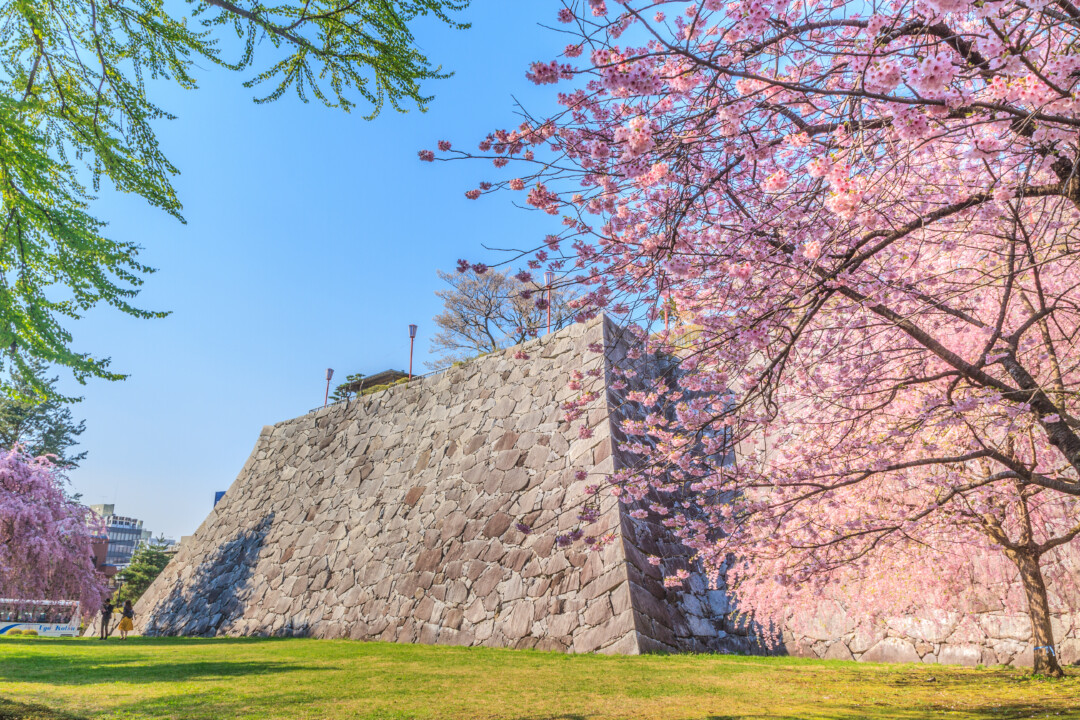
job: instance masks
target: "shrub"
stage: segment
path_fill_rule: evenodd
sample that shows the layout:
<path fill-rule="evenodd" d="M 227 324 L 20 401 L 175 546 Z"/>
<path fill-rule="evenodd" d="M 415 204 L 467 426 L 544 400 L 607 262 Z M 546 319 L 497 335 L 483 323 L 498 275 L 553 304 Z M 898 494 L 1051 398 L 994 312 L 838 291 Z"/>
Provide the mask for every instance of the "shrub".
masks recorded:
<path fill-rule="evenodd" d="M 33 629 L 27 629 L 23 631 L 22 630 L 22 635 L 25 636 L 37 636 L 39 635 L 38 631 L 37 631 Z"/>
<path fill-rule="evenodd" d="M 5 637 L 9 637 L 20 636 L 24 633 L 20 630 L 11 630 L 11 631 L 6 632 Z"/>
<path fill-rule="evenodd" d="M 368 395 L 386 389 L 391 386 L 388 384 L 381 384 L 379 385 L 375 385 L 365 389 L 360 393 L 363 395 Z"/>

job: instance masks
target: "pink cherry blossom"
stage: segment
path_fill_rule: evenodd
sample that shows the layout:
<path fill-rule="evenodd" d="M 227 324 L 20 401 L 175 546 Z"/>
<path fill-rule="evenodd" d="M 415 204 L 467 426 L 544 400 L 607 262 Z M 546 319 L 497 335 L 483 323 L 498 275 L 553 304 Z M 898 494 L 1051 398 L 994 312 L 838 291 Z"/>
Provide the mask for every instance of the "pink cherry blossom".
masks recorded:
<path fill-rule="evenodd" d="M 21 455 L 18 450 L 0 452 L 0 587 L 6 597 L 31 600 L 43 599 L 80 601 L 83 612 L 89 614 L 96 612 L 107 592 L 104 576 L 94 568 L 92 544 L 94 538 L 104 533 L 99 519 L 87 508 L 65 497 L 58 477 L 51 463 L 45 458 L 34 459 Z"/>
<path fill-rule="evenodd" d="M 551 111 L 529 112 L 530 126 L 493 132 L 480 145 L 519 166 L 529 205 L 563 217 L 561 233 L 534 240 L 567 283 L 579 282 L 578 318 L 622 311 L 645 352 L 619 357 L 618 391 L 641 410 L 622 424 L 635 466 L 610 478 L 605 491 L 652 517 L 695 553 L 696 562 L 732 587 L 741 611 L 778 626 L 821 603 L 843 603 L 852 621 L 866 629 L 886 616 L 939 609 L 964 614 L 988 598 L 1000 608 L 1031 614 L 1036 670 L 1058 674 L 1050 612 L 1080 612 L 1080 547 L 1080 365 L 1080 262 L 1074 250 L 1080 219 L 1080 55 L 1080 26 L 1064 21 L 1076 4 L 929 0 L 873 6 L 855 0 L 695 2 L 658 17 L 654 1 L 583 2 L 571 43 L 588 49 L 575 69 L 555 61 L 534 63 L 527 78 L 551 89 Z M 581 418 L 586 408 L 574 401 L 563 406 L 568 420 Z M 685 579 L 669 571 L 663 581 L 677 588 Z M 676 366 L 659 372 L 658 356 Z M 567 41 L 552 39 L 553 56 Z"/>
<path fill-rule="evenodd" d="M 790 176 L 785 170 L 779 170 L 767 178 L 762 188 L 767 192 L 774 193 L 780 192 L 786 189 L 790 182 Z"/>

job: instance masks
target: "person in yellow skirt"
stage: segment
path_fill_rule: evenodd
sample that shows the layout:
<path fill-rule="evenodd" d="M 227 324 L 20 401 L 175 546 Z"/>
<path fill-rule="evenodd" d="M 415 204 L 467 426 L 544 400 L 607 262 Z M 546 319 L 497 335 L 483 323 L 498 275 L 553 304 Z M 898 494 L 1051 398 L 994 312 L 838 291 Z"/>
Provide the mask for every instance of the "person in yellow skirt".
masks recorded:
<path fill-rule="evenodd" d="M 124 604 L 122 612 L 122 618 L 118 628 L 121 635 L 121 639 L 126 639 L 128 632 L 133 630 L 133 622 L 134 614 L 132 605 L 130 600 L 126 600 Z"/>

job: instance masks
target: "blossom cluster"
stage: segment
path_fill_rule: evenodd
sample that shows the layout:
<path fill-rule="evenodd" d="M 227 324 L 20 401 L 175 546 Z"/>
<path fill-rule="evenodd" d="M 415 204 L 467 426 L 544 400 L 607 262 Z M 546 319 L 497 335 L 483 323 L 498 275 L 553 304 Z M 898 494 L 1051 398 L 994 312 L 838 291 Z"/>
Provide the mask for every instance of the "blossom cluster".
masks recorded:
<path fill-rule="evenodd" d="M 1054 603 L 1070 596 L 1068 564 L 1075 561 L 1080 468 L 1080 369 L 1061 358 L 1080 357 L 1080 263 L 1071 251 L 1080 222 L 1080 100 L 1080 29 L 1047 3 L 922 0 L 867 8 L 854 0 L 767 0 L 663 4 L 624 0 L 614 3 L 570 3 L 562 14 L 580 68 L 541 62 L 529 71 L 534 83 L 563 81 L 550 113 L 531 119 L 528 127 L 491 133 L 480 146 L 519 166 L 496 186 L 529 191 L 528 204 L 559 217 L 563 231 L 538 240 L 530 269 L 556 268 L 581 287 L 574 306 L 582 319 L 613 310 L 639 325 L 635 339 L 647 351 L 631 354 L 609 383 L 638 413 L 620 418 L 621 451 L 640 461 L 603 485 L 637 521 L 654 523 L 693 551 L 696 565 L 738 587 L 739 600 L 761 617 L 782 621 L 794 606 L 836 601 L 863 621 L 918 604 L 963 612 L 978 588 L 998 594 L 1002 607 L 1024 608 L 1016 570 L 1001 542 L 1056 543 L 1041 556 Z M 562 405 L 568 422 L 586 414 L 578 396 Z M 668 582 L 677 587 L 681 566 L 660 558 Z M 584 377 L 571 379 L 573 392 L 584 392 Z"/>
<path fill-rule="evenodd" d="M 89 509 L 66 497 L 54 467 L 47 458 L 30 458 L 16 449 L 0 452 L 0 587 L 5 597 L 23 599 L 79 600 L 84 613 L 95 613 L 107 593 L 104 578 L 94 566 L 92 544 L 97 537 L 104 537 L 104 529 Z"/>

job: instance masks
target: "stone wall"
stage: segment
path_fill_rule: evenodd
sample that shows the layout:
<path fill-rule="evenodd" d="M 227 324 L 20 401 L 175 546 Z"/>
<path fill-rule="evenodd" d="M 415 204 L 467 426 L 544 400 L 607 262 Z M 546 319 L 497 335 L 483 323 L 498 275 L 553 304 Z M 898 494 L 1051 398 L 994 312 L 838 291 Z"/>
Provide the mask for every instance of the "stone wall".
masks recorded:
<path fill-rule="evenodd" d="M 578 527 L 581 506 L 598 501 L 586 487 L 634 461 L 619 445 L 618 419 L 637 410 L 611 386 L 611 366 L 626 363 L 632 340 L 610 321 L 596 320 L 423 378 L 264 428 L 253 452 L 230 489 L 136 606 L 136 629 L 144 634 L 305 636 L 616 653 L 659 651 L 768 652 L 761 629 L 739 620 L 722 588 L 712 588 L 699 571 L 681 588 L 665 588 L 648 555 L 664 557 L 663 569 L 694 568 L 687 550 L 655 519 L 632 519 L 627 506 L 605 494 L 599 497 L 599 520 L 585 533 L 615 538 L 600 552 L 587 551 L 582 540 L 562 549 L 555 538 Z M 1031 664 L 1030 630 L 1024 618 L 988 610 L 977 617 L 908 618 L 886 623 L 872 636 L 857 631 L 841 607 L 811 616 L 792 616 L 782 631 L 781 652 L 824 658 L 996 664 Z M 576 372 L 598 396 L 582 420 L 567 424 L 560 405 L 581 393 L 567 386 Z M 1068 616 L 1057 619 L 1056 635 L 1064 663 L 1080 660 L 1080 627 Z M 519 520 L 531 526 L 528 535 L 516 526 Z"/>
<path fill-rule="evenodd" d="M 622 527 L 633 604 L 644 649 L 735 652 L 759 654 L 778 653 L 812 658 L 896 662 L 1032 666 L 1031 622 L 1027 616 L 1007 612 L 985 599 L 981 612 L 970 614 L 928 612 L 918 617 L 888 618 L 871 631 L 860 628 L 840 604 L 824 605 L 811 612 L 792 613 L 777 632 L 749 622 L 736 609 L 723 586 L 710 585 L 701 570 L 692 563 L 687 550 L 661 523 L 658 515 L 636 520 L 623 512 Z M 1075 612 L 1055 615 L 1052 621 L 1057 653 L 1062 664 L 1080 664 L 1080 597 L 1054 597 L 1057 607 L 1071 607 Z M 626 390 L 650 389 L 659 375 L 673 371 L 669 360 L 647 355 L 631 360 L 626 356 L 627 342 L 610 343 L 607 368 L 631 368 L 634 372 Z M 612 389 L 609 376 L 607 399 L 612 425 L 614 467 L 633 467 L 638 457 L 619 448 L 624 438 L 618 428 L 619 419 L 640 417 L 643 411 L 622 393 Z M 679 567 L 692 572 L 684 589 L 665 589 L 659 579 Z M 663 559 L 659 568 L 647 562 L 648 554 Z M 625 508 L 646 507 L 653 497 Z M 608 336 L 617 337 L 620 330 L 612 325 Z M 998 593 L 984 593 L 987 599 Z"/>
<path fill-rule="evenodd" d="M 642 502 L 620 505 L 621 531 L 635 622 L 642 651 L 673 652 L 739 652 L 766 651 L 755 638 L 752 628 L 736 622 L 725 591 L 711 587 L 706 576 L 693 563 L 688 549 L 663 525 L 661 517 L 634 518 L 628 513 L 660 498 L 648 498 Z M 620 447 L 626 439 L 620 429 L 621 420 L 641 417 L 641 407 L 627 399 L 629 391 L 648 389 L 663 365 L 648 355 L 631 359 L 627 352 L 639 344 L 630 334 L 609 322 L 605 332 L 605 384 L 608 421 L 605 430 L 612 438 L 613 466 L 617 469 L 634 467 L 638 458 Z M 686 568 L 692 573 L 683 587 L 664 587 L 663 574 Z M 633 377 L 622 391 L 613 388 L 614 369 L 633 370 Z M 648 562 L 649 555 L 663 560 L 659 566 Z"/>
<path fill-rule="evenodd" d="M 1029 667 L 1034 664 L 1030 621 L 1026 615 L 1009 614 L 993 607 L 972 615 L 953 613 L 928 613 L 920 617 L 891 618 L 882 622 L 875 632 L 860 631 L 841 606 L 808 614 L 792 615 L 783 631 L 783 644 L 786 652 L 797 656 L 881 662 L 913 662 L 976 665 L 1008 665 Z M 1080 630 L 1077 626 L 1080 614 L 1057 614 L 1052 622 L 1059 660 L 1063 665 L 1080 664 Z"/>
<path fill-rule="evenodd" d="M 600 521 L 588 529 L 589 535 L 615 534 L 616 540 L 599 552 L 584 551 L 582 541 L 564 550 L 554 539 L 576 527 L 587 484 L 614 470 L 601 373 L 591 380 L 600 399 L 587 413 L 593 437 L 584 438 L 564 420 L 559 404 L 578 393 L 567 388 L 573 372 L 602 367 L 603 354 L 587 352 L 591 343 L 617 344 L 612 325 L 598 320 L 414 381 L 264 428 L 253 452 L 228 492 L 137 605 L 137 631 L 162 635 L 286 635 L 630 653 L 655 647 L 632 606 L 632 594 L 640 591 L 639 562 L 629 562 L 622 538 L 624 509 L 609 496 L 601 501 Z M 578 469 L 590 471 L 593 480 L 576 480 Z M 534 528 L 528 535 L 515 526 L 520 520 Z M 512 357 L 519 350 L 529 354 L 527 361 Z"/>

